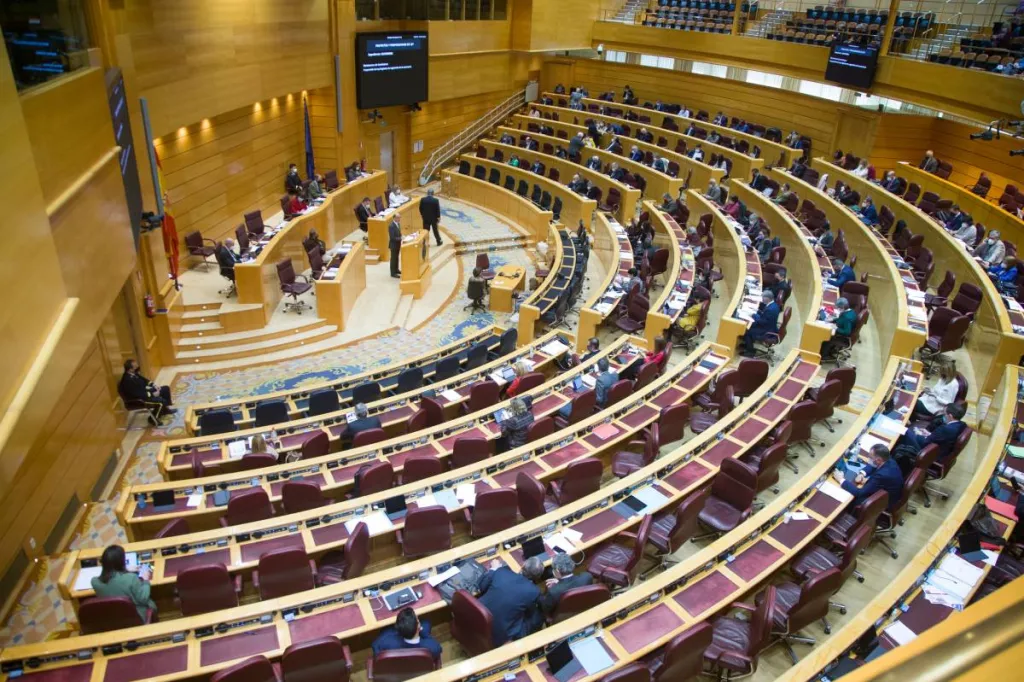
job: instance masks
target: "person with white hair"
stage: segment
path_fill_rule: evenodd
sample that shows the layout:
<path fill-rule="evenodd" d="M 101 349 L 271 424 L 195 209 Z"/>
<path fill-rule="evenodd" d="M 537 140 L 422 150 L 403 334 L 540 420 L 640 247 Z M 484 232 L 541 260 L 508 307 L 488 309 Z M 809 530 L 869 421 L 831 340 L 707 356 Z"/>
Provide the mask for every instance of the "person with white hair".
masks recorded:
<path fill-rule="evenodd" d="M 570 590 L 581 587 L 587 586 L 593 583 L 593 578 L 589 572 L 584 571 L 579 574 L 575 574 L 576 565 L 571 557 L 567 554 L 557 553 L 552 559 L 552 570 L 553 578 L 546 580 L 547 592 L 541 598 L 540 605 L 545 614 L 550 614 L 555 611 L 563 595 Z"/>

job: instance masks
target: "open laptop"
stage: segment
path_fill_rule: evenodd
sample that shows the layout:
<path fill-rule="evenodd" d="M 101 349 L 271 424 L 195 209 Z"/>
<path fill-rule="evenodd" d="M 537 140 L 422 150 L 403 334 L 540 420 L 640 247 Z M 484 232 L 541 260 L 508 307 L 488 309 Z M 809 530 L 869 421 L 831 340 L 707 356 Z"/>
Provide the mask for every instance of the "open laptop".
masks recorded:
<path fill-rule="evenodd" d="M 546 659 L 550 669 L 551 674 L 560 682 L 566 682 L 581 670 L 582 666 L 575 658 L 570 648 L 568 640 L 564 640 L 547 654 Z"/>
<path fill-rule="evenodd" d="M 385 512 L 387 516 L 392 522 L 405 517 L 407 508 L 405 495 L 398 495 L 385 500 Z"/>
<path fill-rule="evenodd" d="M 161 512 L 172 511 L 175 507 L 174 491 L 164 490 L 162 491 L 156 491 L 152 493 L 154 511 Z"/>
<path fill-rule="evenodd" d="M 545 547 L 542 536 L 537 536 L 524 541 L 521 544 L 523 551 L 523 561 L 535 556 L 539 557 L 542 561 L 546 561 L 549 557 Z"/>

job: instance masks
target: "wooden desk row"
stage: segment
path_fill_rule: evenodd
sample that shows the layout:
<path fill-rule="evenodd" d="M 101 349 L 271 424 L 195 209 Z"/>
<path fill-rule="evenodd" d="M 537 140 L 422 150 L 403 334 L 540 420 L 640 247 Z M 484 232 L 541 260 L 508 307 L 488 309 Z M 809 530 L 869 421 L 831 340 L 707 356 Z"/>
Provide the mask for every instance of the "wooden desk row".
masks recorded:
<path fill-rule="evenodd" d="M 468 175 L 476 174 L 476 167 L 483 167 L 486 175 L 493 169 L 497 169 L 500 175 L 499 184 L 504 187 L 505 178 L 511 176 L 518 187 L 519 181 L 525 181 L 530 188 L 527 195 L 529 197 L 534 185 L 540 186 L 542 190 L 551 193 L 553 206 L 555 199 L 561 199 L 562 205 L 559 221 L 567 225 L 576 225 L 582 220 L 586 227 L 590 227 L 593 213 L 597 210 L 597 202 L 576 194 L 563 184 L 533 173 L 528 169 L 514 167 L 504 163 L 465 154 L 460 157 L 460 161 L 469 164 L 473 169 Z"/>
<path fill-rule="evenodd" d="M 904 220 L 912 233 L 925 235 L 925 244 L 933 253 L 936 274 L 941 278 L 947 269 L 955 275 L 957 284 L 972 283 L 982 290 L 982 300 L 965 343 L 978 385 L 978 395 L 991 394 L 1001 378 L 1003 366 L 1018 363 L 1024 352 L 1024 335 L 1015 333 L 1011 318 L 996 288 L 983 269 L 956 239 L 934 220 L 914 205 L 874 184 L 819 158 L 815 158 L 811 165 L 821 173 L 829 173 L 858 191 L 862 197 L 871 197 L 878 211 L 885 205 L 891 210 L 896 220 Z"/>
<path fill-rule="evenodd" d="M 212 402 L 191 404 L 186 408 L 185 423 L 187 431 L 194 435 L 199 434 L 198 417 L 209 410 L 226 409 L 233 413 L 235 424 L 240 428 L 249 428 L 255 421 L 255 409 L 258 404 L 270 400 L 284 400 L 293 419 L 299 419 L 307 411 L 309 394 L 320 390 L 333 389 L 338 393 L 340 405 L 350 404 L 352 388 L 370 381 L 378 382 L 383 390 L 388 390 L 397 384 L 398 375 L 408 369 L 418 367 L 423 368 L 425 384 L 430 383 L 437 361 L 455 355 L 463 359 L 473 345 L 484 343 L 490 352 L 497 349 L 503 329 L 495 326 L 490 326 L 472 332 L 454 342 L 412 358 L 402 363 L 374 369 L 297 389 L 288 389 L 244 398 L 220 400 Z"/>
<path fill-rule="evenodd" d="M 448 195 L 493 212 L 525 230 L 530 236 L 530 242 L 537 243 L 549 238 L 549 229 L 554 217 L 550 210 L 542 210 L 527 199 L 488 182 L 447 170 L 442 170 L 441 174 L 443 191 Z"/>
<path fill-rule="evenodd" d="M 584 613 L 501 648 L 444 668 L 434 679 L 444 682 L 497 681 L 508 673 L 523 681 L 552 679 L 544 654 L 562 640 L 575 641 L 597 636 L 612 660 L 612 666 L 593 676 L 580 676 L 581 680 L 596 680 L 655 652 L 685 630 L 728 609 L 728 605 L 754 593 L 817 537 L 848 505 L 851 497 L 831 480 L 825 485 L 828 474 L 845 451 L 859 439 L 891 393 L 900 404 L 913 405 L 914 395 L 891 387 L 908 362 L 892 357 L 883 375 L 890 383 L 883 382 L 854 426 L 827 454 L 819 458 L 801 479 L 732 531 L 679 564 Z M 790 517 L 799 511 L 808 517 L 799 521 Z"/>
<path fill-rule="evenodd" d="M 203 466 L 231 468 L 234 461 L 250 451 L 236 452 L 233 458 L 229 447 L 232 443 L 246 441 L 258 434 L 269 437 L 282 456 L 300 449 L 305 441 L 321 430 L 327 430 L 334 442 L 346 424 L 352 409 L 351 405 L 343 409 L 309 417 L 302 417 L 286 422 L 219 434 L 163 441 L 157 456 L 158 465 L 165 479 L 171 480 L 192 477 L 193 455 L 197 455 Z M 402 433 L 407 429 L 409 419 L 417 409 L 416 402 L 425 390 L 433 390 L 440 395 L 447 391 L 459 392 L 460 398 L 455 399 L 454 393 L 450 393 L 451 400 L 442 398 L 442 406 L 448 414 L 456 412 L 467 401 L 470 388 L 473 384 L 487 379 L 502 369 L 524 359 L 533 362 L 536 370 L 551 373 L 554 357 L 538 349 L 558 338 L 557 334 L 550 334 L 535 343 L 517 348 L 514 352 L 487 362 L 477 367 L 430 386 L 393 395 L 383 393 L 381 398 L 367 404 L 369 414 L 380 418 L 384 430 L 393 436 Z"/>
<path fill-rule="evenodd" d="M 664 408 L 683 403 L 705 387 L 726 365 L 728 357 L 719 354 L 714 346 L 706 343 L 673 370 L 630 398 L 628 402 L 609 406 L 569 429 L 500 456 L 434 477 L 342 503 L 235 527 L 169 538 L 130 543 L 125 550 L 138 552 L 154 565 L 153 586 L 173 584 L 179 571 L 187 566 L 210 562 L 224 563 L 233 571 L 251 571 L 261 554 L 282 545 L 282 538 L 314 555 L 343 545 L 349 533 L 345 523 L 360 518 L 392 496 L 403 495 L 412 503 L 437 486 L 453 489 L 471 484 L 478 489 L 514 486 L 517 475 L 524 472 L 544 481 L 554 478 L 573 460 L 610 453 L 659 418 Z M 67 598 L 76 600 L 90 596 L 91 590 L 74 591 L 74 581 L 82 561 L 98 558 L 103 549 L 81 550 L 73 556 L 72 566 L 63 582 Z M 609 424 L 614 427 L 615 433 L 602 438 L 592 432 L 596 427 Z M 164 555 L 167 548 L 176 548 L 174 554 Z M 391 531 L 377 531 L 375 535 L 390 535 Z"/>
<path fill-rule="evenodd" d="M 778 168 L 767 171 L 767 176 L 780 184 L 788 183 L 792 190 L 824 212 L 834 232 L 842 229 L 850 254 L 857 255 L 857 273 L 868 272 L 871 291 L 869 305 L 881 340 L 876 354 L 881 362 L 890 356 L 912 357 L 915 351 L 923 345 L 927 338 L 927 316 L 923 303 L 923 293 L 918 286 L 910 269 L 897 267 L 895 259 L 899 257 L 886 240 L 863 223 L 856 214 L 817 187 Z"/>
<path fill-rule="evenodd" d="M 697 121 L 665 112 L 658 112 L 627 104 L 613 104 L 604 115 L 594 111 L 589 111 L 584 114 L 587 118 L 615 119 L 629 123 L 633 138 L 642 126 L 655 136 L 668 138 L 670 147 L 675 148 L 677 142 L 681 139 L 685 141 L 688 148 L 698 144 L 705 150 L 705 164 L 709 163 L 711 155 L 716 154 L 729 160 L 732 164 L 732 171 L 729 177 L 750 178 L 755 168 L 759 170 L 764 167 L 764 159 L 759 159 L 737 152 L 731 147 L 684 133 L 691 123 L 702 128 L 713 128 L 702 121 Z M 672 119 L 680 129 L 678 131 L 669 129 L 664 126 L 665 119 Z M 600 100 L 583 98 L 588 107 L 601 104 Z M 637 121 L 630 121 L 625 118 L 625 112 L 631 112 L 637 116 Z M 760 140 L 754 144 L 764 145 L 768 140 L 756 138 Z M 708 186 L 706 182 L 698 186 Z M 651 120 L 642 121 L 643 117 Z M 617 115 L 617 111 L 624 112 Z"/>
<path fill-rule="evenodd" d="M 669 251 L 668 270 L 662 275 L 665 284 L 657 298 L 650 298 L 650 307 L 644 329 L 644 336 L 652 349 L 656 338 L 664 335 L 679 319 L 684 312 L 696 281 L 696 269 L 695 256 L 692 248 L 688 243 L 686 225 L 681 225 L 671 216 L 661 211 L 654 201 L 645 201 L 643 210 L 650 215 L 659 243 L 667 243 Z"/>
<path fill-rule="evenodd" d="M 1018 395 L 1019 382 L 1024 373 L 1018 366 L 1006 366 L 995 394 L 982 423 L 972 438 L 978 439 L 978 452 L 983 453 L 964 492 L 953 503 L 941 525 L 934 531 L 920 552 L 898 573 L 889 577 L 889 582 L 866 606 L 862 608 L 827 640 L 813 650 L 780 678 L 780 682 L 799 682 L 818 678 L 820 673 L 845 654 L 868 629 L 876 629 L 893 610 L 909 596 L 921 606 L 920 597 L 914 598 L 922 575 L 940 558 L 947 553 L 949 544 L 979 502 L 987 494 L 991 478 L 1002 461 L 1020 471 L 1021 463 L 1005 456 L 1006 445 L 1012 441 L 1019 417 L 1024 411 L 1024 405 Z M 883 670 L 923 653 L 918 643 L 922 638 L 881 658 L 873 665 L 856 674 L 874 672 L 873 680 Z M 1011 519 L 998 519 L 1007 527 Z M 935 662 L 933 657 L 925 656 L 925 662 Z"/>
<path fill-rule="evenodd" d="M 625 229 L 620 223 L 599 213 L 595 218 L 595 225 L 593 231 L 595 243 L 603 242 L 611 245 L 607 248 L 595 249 L 606 271 L 605 278 L 601 286 L 596 288 L 585 304 L 581 307 L 577 331 L 577 349 L 582 350 L 604 322 L 608 320 L 628 293 L 623 289 L 630 276 L 628 271 L 635 266 L 640 267 Z"/>
<path fill-rule="evenodd" d="M 306 268 L 307 257 L 302 243 L 310 230 L 315 228 L 326 243 L 336 243 L 357 228 L 358 224 L 353 211 L 364 196 L 377 197 L 383 195 L 387 186 L 386 174 L 382 171 L 375 171 L 330 193 L 322 203 L 288 222 L 264 247 L 260 254 L 251 261 L 237 264 L 235 268 L 235 278 L 239 304 L 258 304 L 263 307 L 265 320 L 269 320 L 271 314 L 282 297 L 276 269 L 277 262 L 285 258 L 291 258 L 296 270 L 300 272 Z"/>

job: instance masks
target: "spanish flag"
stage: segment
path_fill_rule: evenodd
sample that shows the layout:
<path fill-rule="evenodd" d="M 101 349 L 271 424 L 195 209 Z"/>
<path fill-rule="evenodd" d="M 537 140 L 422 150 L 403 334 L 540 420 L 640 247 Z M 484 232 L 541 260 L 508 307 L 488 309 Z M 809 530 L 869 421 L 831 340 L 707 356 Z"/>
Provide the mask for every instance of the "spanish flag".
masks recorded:
<path fill-rule="evenodd" d="M 168 261 L 169 271 L 173 279 L 177 280 L 179 273 L 179 243 L 176 225 L 166 190 L 162 170 L 162 166 L 158 154 L 154 148 L 157 165 L 157 172 L 160 196 L 162 197 L 164 213 L 162 223 L 162 231 L 165 251 Z"/>

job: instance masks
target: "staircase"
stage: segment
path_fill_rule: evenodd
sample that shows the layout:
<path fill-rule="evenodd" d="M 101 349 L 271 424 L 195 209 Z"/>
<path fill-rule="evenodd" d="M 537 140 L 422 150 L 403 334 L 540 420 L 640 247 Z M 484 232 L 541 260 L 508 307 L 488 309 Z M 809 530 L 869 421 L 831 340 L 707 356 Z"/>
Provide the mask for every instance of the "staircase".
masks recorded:
<path fill-rule="evenodd" d="M 981 27 L 972 25 L 950 25 L 932 38 L 924 39 L 907 55 L 920 60 L 927 60 L 929 55 L 944 49 L 957 50 L 961 39 L 975 34 L 981 31 Z"/>
<path fill-rule="evenodd" d="M 744 35 L 753 37 L 764 38 L 770 33 L 774 33 L 778 27 L 785 25 L 787 21 L 793 17 L 793 12 L 788 10 L 773 10 L 754 22 L 744 31 Z"/>
<path fill-rule="evenodd" d="M 434 151 L 424 166 L 419 179 L 419 185 L 427 185 L 431 180 L 433 175 L 461 152 L 472 145 L 489 130 L 521 107 L 526 103 L 526 87 L 508 98 L 478 119 L 465 129 L 448 140 Z"/>
<path fill-rule="evenodd" d="M 610 17 L 605 20 L 609 21 L 630 24 L 636 23 L 636 18 L 637 14 L 643 12 L 646 8 L 648 4 L 647 0 L 627 0 L 625 4 L 620 8 L 614 17 Z"/>

